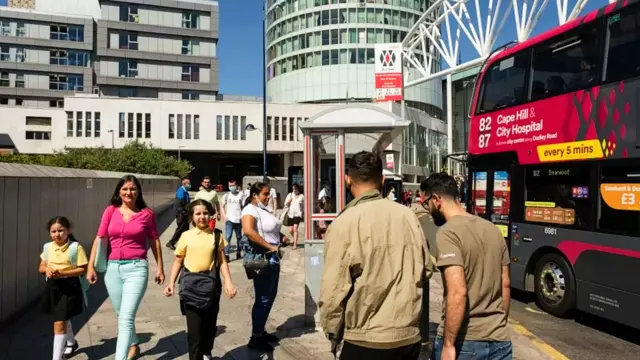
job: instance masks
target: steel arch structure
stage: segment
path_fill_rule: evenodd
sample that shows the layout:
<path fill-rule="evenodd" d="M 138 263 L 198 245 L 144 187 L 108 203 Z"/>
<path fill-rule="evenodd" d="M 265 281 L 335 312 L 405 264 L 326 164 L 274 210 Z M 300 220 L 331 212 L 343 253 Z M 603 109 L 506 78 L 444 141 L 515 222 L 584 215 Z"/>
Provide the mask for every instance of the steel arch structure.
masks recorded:
<path fill-rule="evenodd" d="M 447 151 L 452 154 L 453 146 L 453 124 L 452 99 L 452 74 L 479 65 L 490 56 L 496 45 L 500 33 L 509 20 L 513 21 L 515 26 L 515 41 L 522 42 L 529 38 L 550 0 L 434 0 L 410 30 L 402 43 L 405 68 L 404 87 L 409 87 L 446 76 L 447 80 L 446 102 L 447 134 Z M 557 25 L 561 25 L 578 17 L 589 0 L 555 0 Z M 459 62 L 461 41 L 466 40 L 475 52 L 475 57 L 463 63 Z M 412 68 L 419 73 L 418 77 L 408 81 L 408 68 Z M 606 4 L 617 0 L 599 0 Z M 442 70 L 443 65 L 447 65 L 446 69 Z"/>

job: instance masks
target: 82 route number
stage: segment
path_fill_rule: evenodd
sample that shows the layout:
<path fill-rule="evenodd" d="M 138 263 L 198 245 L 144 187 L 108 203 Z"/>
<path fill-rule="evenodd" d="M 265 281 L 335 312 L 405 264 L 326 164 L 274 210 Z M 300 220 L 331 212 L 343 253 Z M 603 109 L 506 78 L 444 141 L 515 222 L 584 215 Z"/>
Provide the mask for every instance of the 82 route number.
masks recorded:
<path fill-rule="evenodd" d="M 480 131 L 481 133 L 478 137 L 478 144 L 479 148 L 485 148 L 488 146 L 491 135 L 490 133 L 481 134 L 484 132 L 490 132 L 491 130 L 492 117 L 488 116 L 480 119 L 479 124 L 479 133 Z"/>

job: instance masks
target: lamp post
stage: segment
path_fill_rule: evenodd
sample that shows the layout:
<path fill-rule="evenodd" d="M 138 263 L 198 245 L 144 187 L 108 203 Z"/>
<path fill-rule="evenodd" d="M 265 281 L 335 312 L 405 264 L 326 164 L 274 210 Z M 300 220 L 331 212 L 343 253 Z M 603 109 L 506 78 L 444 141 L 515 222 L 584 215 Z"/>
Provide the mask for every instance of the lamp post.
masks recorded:
<path fill-rule="evenodd" d="M 255 127 L 253 124 L 247 124 L 245 127 L 245 131 L 258 131 L 262 133 L 263 139 L 263 182 L 266 182 L 267 178 L 267 169 L 266 171 L 267 161 L 266 140 L 266 136 L 263 130 Z"/>
<path fill-rule="evenodd" d="M 177 153 L 178 157 L 178 161 L 182 160 L 181 159 L 181 149 L 186 147 L 183 145 L 178 145 L 178 151 Z"/>
<path fill-rule="evenodd" d="M 108 130 L 108 133 L 112 134 L 111 135 L 111 149 L 114 150 L 114 130 Z"/>

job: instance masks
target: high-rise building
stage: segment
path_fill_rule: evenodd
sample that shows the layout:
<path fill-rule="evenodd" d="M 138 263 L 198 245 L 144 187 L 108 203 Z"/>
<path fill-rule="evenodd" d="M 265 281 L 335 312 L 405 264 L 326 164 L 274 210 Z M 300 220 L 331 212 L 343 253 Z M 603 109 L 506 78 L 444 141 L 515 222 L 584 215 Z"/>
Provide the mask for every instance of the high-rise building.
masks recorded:
<path fill-rule="evenodd" d="M 267 95 L 277 102 L 317 102 L 372 101 L 375 87 L 374 64 L 374 44 L 401 42 L 414 24 L 434 0 L 266 0 L 267 62 Z M 441 118 L 442 94 L 440 81 L 432 81 L 406 89 L 405 99 L 408 106 L 422 110 L 434 117 Z M 420 77 L 416 70 L 409 69 L 408 79 Z M 439 63 L 434 61 L 434 67 L 439 69 Z"/>

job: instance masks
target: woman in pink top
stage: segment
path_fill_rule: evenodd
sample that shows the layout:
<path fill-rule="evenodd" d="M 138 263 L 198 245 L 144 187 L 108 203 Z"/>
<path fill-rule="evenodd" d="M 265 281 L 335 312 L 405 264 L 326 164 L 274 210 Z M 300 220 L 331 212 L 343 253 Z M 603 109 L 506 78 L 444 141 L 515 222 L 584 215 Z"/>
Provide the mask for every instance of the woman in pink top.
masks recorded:
<path fill-rule="evenodd" d="M 97 276 L 94 264 L 98 246 L 101 239 L 108 239 L 108 266 L 105 275 L 105 283 L 110 299 L 118 317 L 118 333 L 115 360 L 127 360 L 135 358 L 139 353 L 138 340 L 135 329 L 135 315 L 147 287 L 148 279 L 148 270 L 147 253 L 150 246 L 158 266 L 154 281 L 158 284 L 162 284 L 165 278 L 162 259 L 161 245 L 157 230 L 155 214 L 146 204 L 143 198 L 140 183 L 134 175 L 127 175 L 118 182 L 111 200 L 111 204 L 104 211 L 91 252 L 87 273 L 87 278 L 91 284 L 96 284 Z"/>

